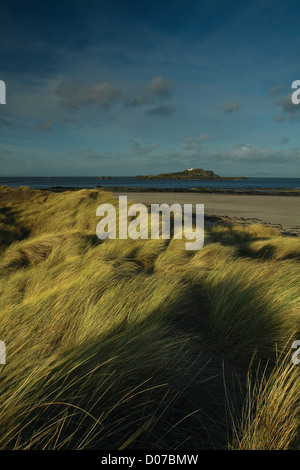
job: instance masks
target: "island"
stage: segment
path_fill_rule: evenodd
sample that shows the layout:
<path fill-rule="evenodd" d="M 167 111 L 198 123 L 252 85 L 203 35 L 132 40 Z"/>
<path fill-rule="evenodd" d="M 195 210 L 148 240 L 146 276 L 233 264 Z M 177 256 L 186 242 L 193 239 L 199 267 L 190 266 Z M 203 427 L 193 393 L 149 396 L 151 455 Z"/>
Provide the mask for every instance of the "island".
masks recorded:
<path fill-rule="evenodd" d="M 167 173 L 163 173 L 156 175 L 139 175 L 132 177 L 135 179 L 151 179 L 158 180 L 156 179 L 173 180 L 237 180 L 248 179 L 242 176 L 238 177 L 223 177 L 216 174 L 211 170 L 204 170 L 200 168 L 196 169 L 191 168 L 179 172 Z"/>

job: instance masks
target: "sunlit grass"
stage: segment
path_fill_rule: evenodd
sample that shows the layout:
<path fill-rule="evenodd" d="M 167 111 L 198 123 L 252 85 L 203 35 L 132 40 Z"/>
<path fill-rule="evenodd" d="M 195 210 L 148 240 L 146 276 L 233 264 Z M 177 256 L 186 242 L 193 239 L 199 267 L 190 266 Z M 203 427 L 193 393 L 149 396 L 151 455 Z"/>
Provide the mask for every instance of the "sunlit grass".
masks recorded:
<path fill-rule="evenodd" d="M 299 238 L 280 236 L 277 230 L 260 226 L 206 226 L 204 248 L 194 252 L 185 250 L 185 240 L 99 240 L 96 235 L 96 207 L 102 203 L 117 203 L 111 193 L 94 190 L 54 193 L 24 189 L 13 190 L 2 187 L 0 193 L 0 337 L 7 347 L 7 364 L 0 367 L 0 449 L 123 449 L 127 448 L 168 449 L 200 448 L 279 449 L 295 445 L 296 430 L 299 425 L 299 369 L 287 360 L 280 362 L 276 359 L 300 334 L 300 299 Z M 238 385 L 239 397 L 234 419 L 230 419 L 230 407 L 223 406 L 228 396 L 236 393 L 235 381 Z"/>
<path fill-rule="evenodd" d="M 267 374 L 266 369 L 260 370 L 259 366 L 256 372 L 256 376 L 252 376 L 253 372 L 249 371 L 247 382 L 247 392 L 243 411 L 238 420 L 233 421 L 234 435 L 231 448 L 238 450 L 286 450 L 292 448 L 299 434 L 299 422 L 300 378 L 299 371 L 292 362 L 290 352 L 284 356 L 281 355 L 271 371 Z"/>

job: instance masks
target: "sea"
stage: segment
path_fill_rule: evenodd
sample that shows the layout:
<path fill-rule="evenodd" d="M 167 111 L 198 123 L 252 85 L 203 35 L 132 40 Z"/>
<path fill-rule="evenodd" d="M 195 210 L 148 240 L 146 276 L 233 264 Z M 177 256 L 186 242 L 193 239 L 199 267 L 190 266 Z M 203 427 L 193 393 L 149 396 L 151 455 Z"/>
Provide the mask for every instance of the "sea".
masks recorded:
<path fill-rule="evenodd" d="M 93 177 L 86 177 L 82 176 L 78 177 L 55 177 L 0 177 L 0 185 L 6 185 L 15 188 L 23 186 L 27 186 L 34 189 L 49 189 L 57 187 L 66 188 L 94 188 L 98 186 L 105 187 L 137 187 L 146 189 L 149 188 L 174 189 L 181 188 L 201 188 L 224 189 L 238 189 L 239 191 L 253 189 L 257 189 L 265 191 L 280 189 L 300 189 L 300 178 L 252 178 L 237 180 L 150 180 L 138 179 L 127 177 L 113 177 L 110 179 L 104 180 Z"/>

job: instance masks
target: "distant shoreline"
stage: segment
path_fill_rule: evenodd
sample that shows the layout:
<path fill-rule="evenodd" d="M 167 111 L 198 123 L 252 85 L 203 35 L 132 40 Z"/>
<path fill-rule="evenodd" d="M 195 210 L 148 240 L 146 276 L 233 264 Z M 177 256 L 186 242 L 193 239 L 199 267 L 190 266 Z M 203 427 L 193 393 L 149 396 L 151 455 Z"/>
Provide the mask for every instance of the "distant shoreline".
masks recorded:
<path fill-rule="evenodd" d="M 255 188 L 247 189 L 228 189 L 206 188 L 153 188 L 134 187 L 116 186 L 98 186 L 98 185 L 93 188 L 75 187 L 68 187 L 56 186 L 46 189 L 49 191 L 55 192 L 72 191 L 83 189 L 95 189 L 113 192 L 141 192 L 145 193 L 152 192 L 184 193 L 197 193 L 220 194 L 250 195 L 269 196 L 293 196 L 295 197 L 300 196 L 300 189 L 276 189 L 264 190 L 260 188 L 254 189 Z M 36 188 L 41 190 L 46 188 Z"/>

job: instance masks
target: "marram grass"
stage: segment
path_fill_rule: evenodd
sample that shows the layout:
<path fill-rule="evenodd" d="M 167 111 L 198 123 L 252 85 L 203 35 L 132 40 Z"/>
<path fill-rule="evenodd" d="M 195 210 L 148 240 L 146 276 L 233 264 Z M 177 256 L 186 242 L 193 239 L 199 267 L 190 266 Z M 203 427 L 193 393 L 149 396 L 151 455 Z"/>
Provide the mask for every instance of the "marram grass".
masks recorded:
<path fill-rule="evenodd" d="M 294 339 L 300 339 L 300 303 L 299 238 L 281 237 L 278 231 L 261 226 L 206 226 L 204 247 L 197 252 L 185 251 L 185 240 L 99 240 L 96 236 L 96 207 L 105 202 L 117 204 L 111 193 L 94 190 L 83 190 L 58 193 L 1 187 L 0 193 L 0 338 L 6 344 L 7 364 L 0 366 L 0 449 L 282 449 L 299 448 L 299 367 L 291 362 L 290 347 Z"/>

